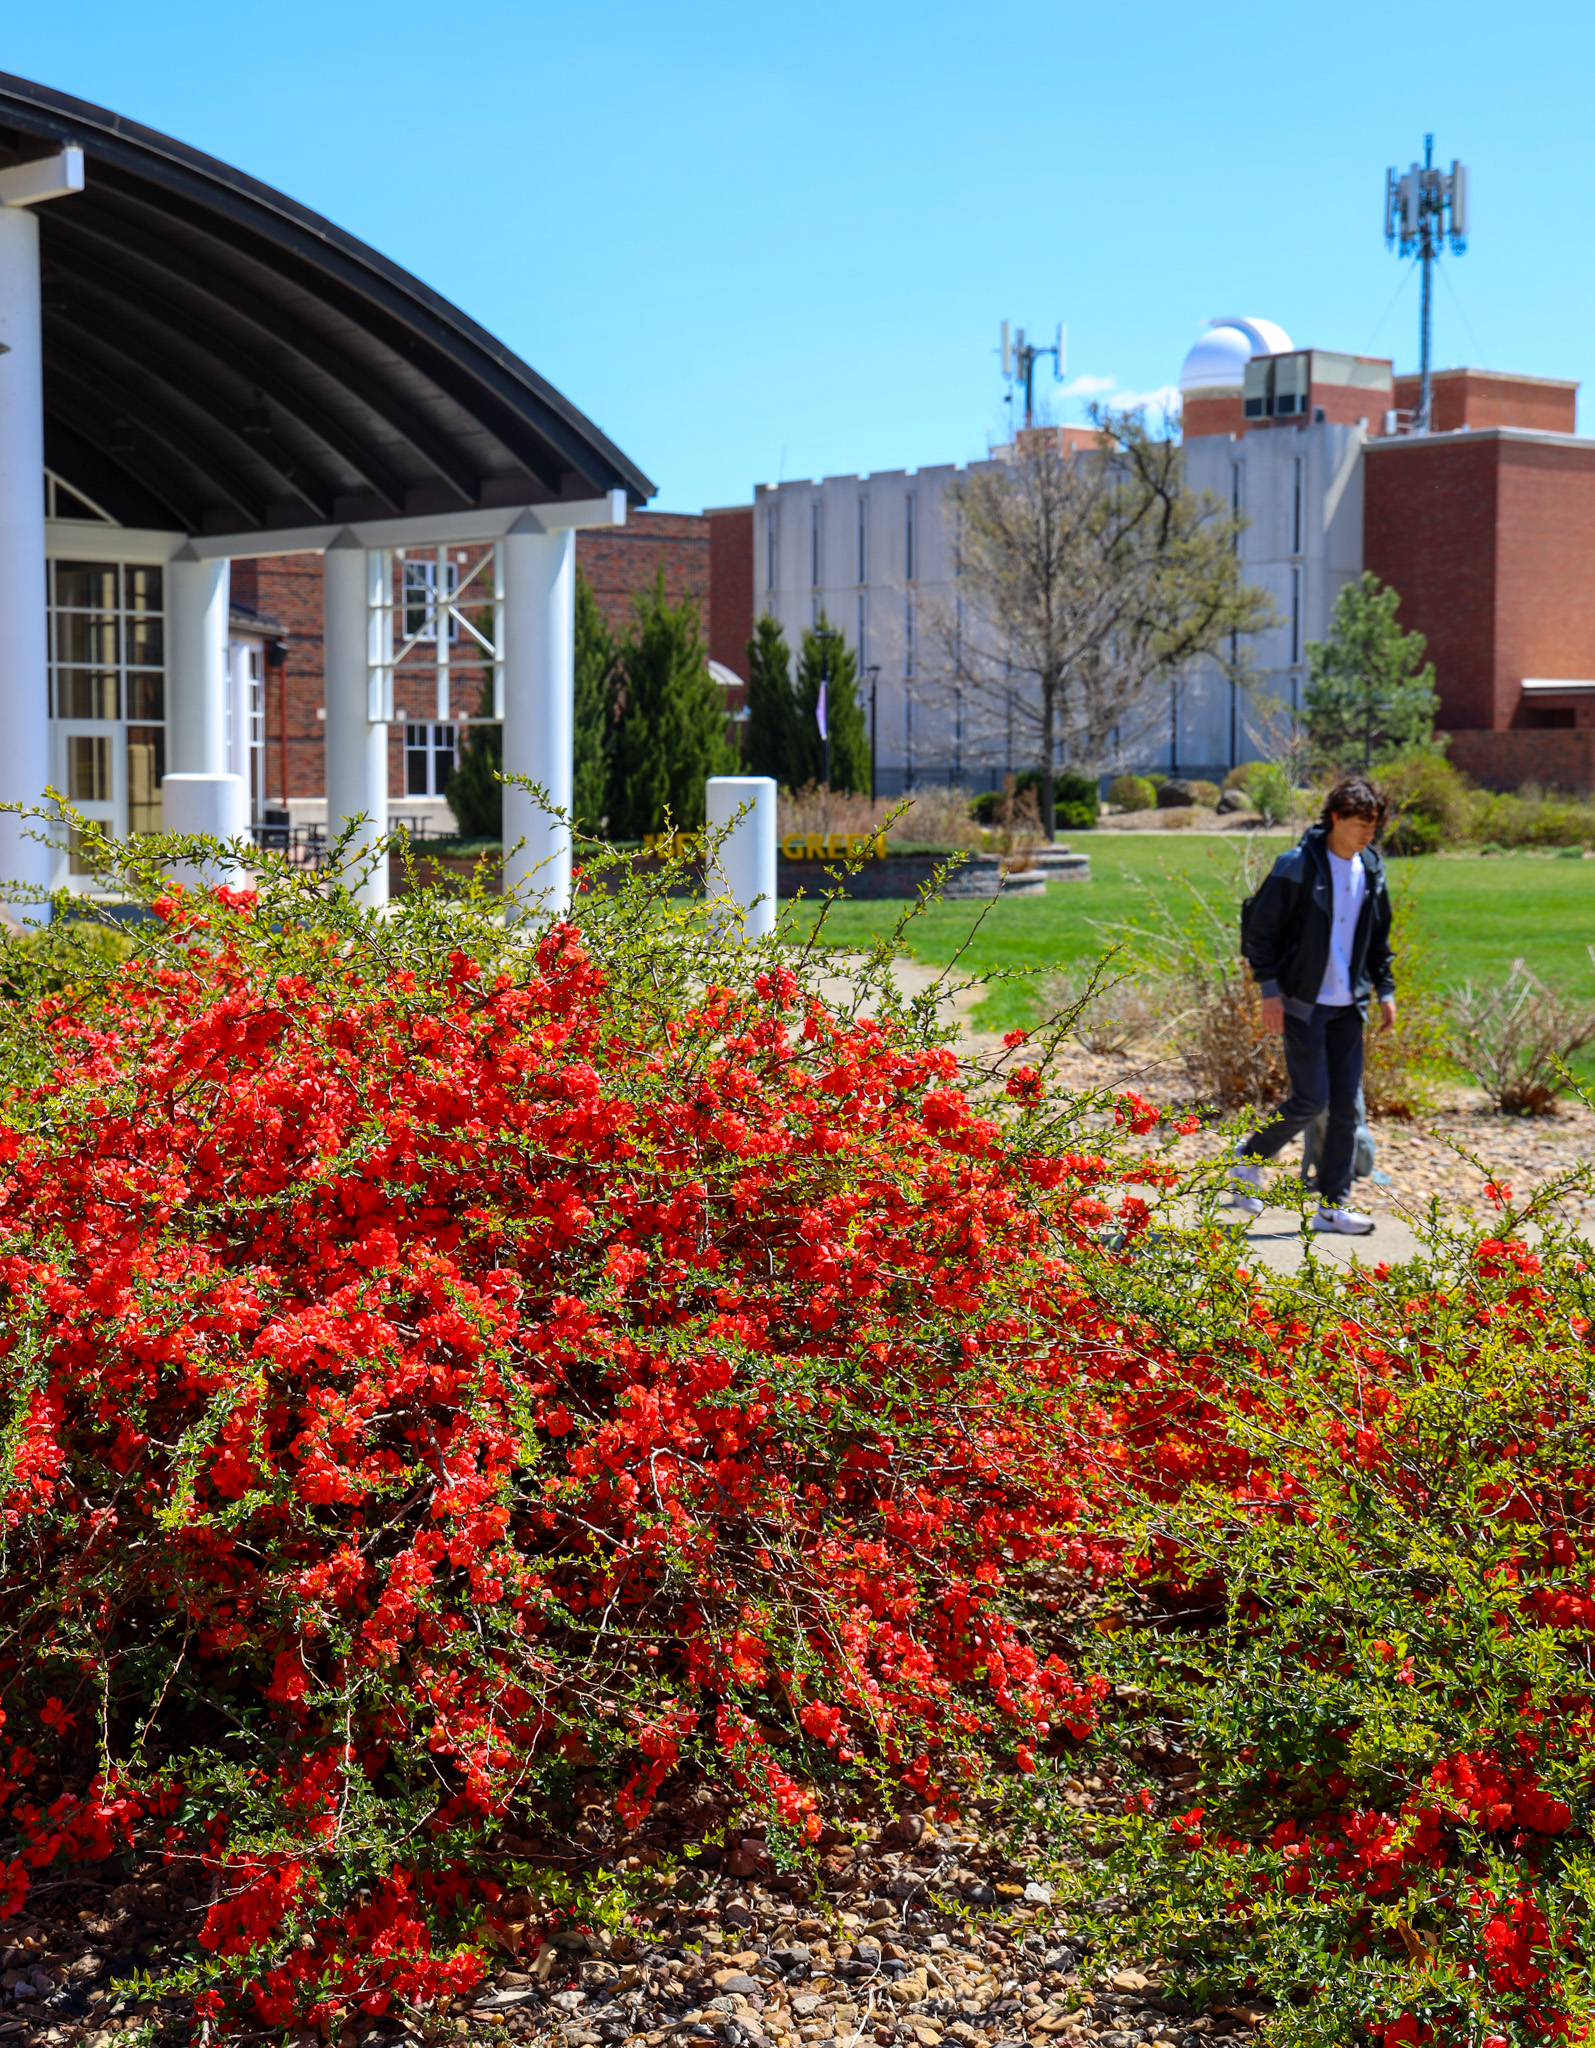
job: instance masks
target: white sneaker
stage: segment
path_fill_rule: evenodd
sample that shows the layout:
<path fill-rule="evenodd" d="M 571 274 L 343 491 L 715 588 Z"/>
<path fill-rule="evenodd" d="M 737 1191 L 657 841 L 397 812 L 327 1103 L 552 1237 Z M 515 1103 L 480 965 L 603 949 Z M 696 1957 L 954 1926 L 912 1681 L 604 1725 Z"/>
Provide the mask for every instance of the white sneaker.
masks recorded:
<path fill-rule="evenodd" d="M 1310 1226 L 1314 1232 L 1342 1234 L 1356 1236 L 1371 1234 L 1375 1226 L 1371 1216 L 1343 1205 L 1323 1205 L 1312 1218 Z"/>
<path fill-rule="evenodd" d="M 1231 1181 L 1235 1184 L 1229 1198 L 1229 1205 L 1252 1217 L 1263 1213 L 1265 1205 L 1256 1193 L 1242 1192 L 1243 1189 L 1259 1190 L 1262 1184 L 1262 1163 L 1247 1158 L 1243 1155 L 1237 1155 L 1230 1168 Z"/>

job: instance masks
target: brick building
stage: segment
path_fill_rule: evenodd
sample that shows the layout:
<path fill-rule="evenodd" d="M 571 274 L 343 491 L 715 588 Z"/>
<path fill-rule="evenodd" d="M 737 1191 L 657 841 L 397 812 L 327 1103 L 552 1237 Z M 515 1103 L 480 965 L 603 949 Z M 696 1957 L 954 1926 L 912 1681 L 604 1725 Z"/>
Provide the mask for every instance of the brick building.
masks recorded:
<path fill-rule="evenodd" d="M 1299 706 L 1309 641 L 1324 638 L 1338 589 L 1366 568 L 1400 593 L 1400 621 L 1426 636 L 1453 761 L 1486 785 L 1512 787 L 1526 780 L 1581 790 L 1595 788 L 1595 442 L 1576 437 L 1576 382 L 1459 367 L 1433 374 L 1431 432 L 1410 432 L 1419 380 L 1394 374 L 1388 361 L 1278 346 L 1284 337 L 1267 323 L 1230 322 L 1198 343 L 1188 360 L 1184 435 L 1189 478 L 1247 516 L 1240 549 L 1251 579 L 1271 592 L 1280 624 L 1257 639 L 1263 691 L 1278 705 Z M 1260 742 L 1231 703 L 1230 758 L 1242 758 Z M 1183 687 L 1195 703 L 1215 696 L 1214 679 L 1195 675 Z"/>
<path fill-rule="evenodd" d="M 1401 592 L 1401 622 L 1425 633 L 1441 697 L 1440 725 L 1451 734 L 1451 758 L 1488 786 L 1511 787 L 1528 780 L 1581 791 L 1595 788 L 1595 443 L 1564 432 L 1484 425 L 1465 415 L 1451 431 L 1370 439 L 1365 456 L 1364 561 L 1382 580 Z M 1543 400 L 1572 412 L 1571 388 L 1556 385 Z"/>

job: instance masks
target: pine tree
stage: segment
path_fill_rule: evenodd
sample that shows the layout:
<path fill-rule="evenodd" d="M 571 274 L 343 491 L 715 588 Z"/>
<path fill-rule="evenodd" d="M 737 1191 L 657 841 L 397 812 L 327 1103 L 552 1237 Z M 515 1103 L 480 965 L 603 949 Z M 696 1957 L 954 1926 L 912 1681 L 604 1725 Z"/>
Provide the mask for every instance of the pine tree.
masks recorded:
<path fill-rule="evenodd" d="M 771 777 L 783 788 L 799 787 L 803 778 L 795 772 L 799 761 L 797 704 L 792 684 L 790 652 L 781 625 L 772 614 L 761 615 L 747 647 L 748 671 L 748 716 L 744 741 L 744 773 Z"/>
<path fill-rule="evenodd" d="M 614 747 L 619 653 L 617 642 L 584 574 L 578 569 L 576 580 L 572 814 L 580 830 L 592 835 L 604 831 L 609 808 L 609 781 Z"/>
<path fill-rule="evenodd" d="M 498 778 L 502 768 L 502 725 L 493 718 L 493 670 L 486 668 L 483 675 L 476 720 L 467 725 L 457 755 L 457 769 L 446 785 L 445 794 L 463 839 L 503 839 L 503 785 Z"/>
<path fill-rule="evenodd" d="M 1358 582 L 1345 584 L 1336 600 L 1327 641 L 1308 643 L 1309 681 L 1303 697 L 1304 722 L 1315 749 L 1328 763 L 1369 768 L 1382 758 L 1432 742 L 1439 700 L 1434 687 L 1434 665 L 1422 661 L 1427 643 L 1422 633 L 1402 631 L 1396 619 L 1400 595 L 1366 570 Z"/>
<path fill-rule="evenodd" d="M 711 678 L 696 604 L 688 597 L 673 607 L 666 601 L 662 567 L 652 593 L 635 600 L 635 618 L 621 643 L 617 660 L 622 695 L 609 784 L 610 837 L 631 840 L 663 829 L 667 812 L 675 829 L 693 829 L 704 823 L 706 778 L 732 770 L 735 757 L 725 735 L 725 714 L 719 686 Z"/>
<path fill-rule="evenodd" d="M 857 696 L 857 656 L 839 635 L 822 640 L 817 630 L 805 630 L 802 640 L 796 687 L 798 742 L 795 756 L 793 787 L 825 780 L 825 744 L 818 727 L 817 711 L 822 675 L 827 674 L 827 720 L 830 737 L 830 789 L 867 793 L 870 785 L 870 749 L 864 715 Z M 829 625 L 823 611 L 817 623 L 821 629 Z"/>

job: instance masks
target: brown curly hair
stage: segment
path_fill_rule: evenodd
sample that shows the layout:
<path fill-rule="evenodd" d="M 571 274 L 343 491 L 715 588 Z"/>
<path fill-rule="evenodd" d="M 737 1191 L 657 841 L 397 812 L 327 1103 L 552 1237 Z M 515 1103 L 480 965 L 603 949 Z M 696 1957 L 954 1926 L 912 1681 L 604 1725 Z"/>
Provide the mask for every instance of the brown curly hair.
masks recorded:
<path fill-rule="evenodd" d="M 1375 821 L 1376 830 L 1382 831 L 1390 813 L 1390 801 L 1386 794 L 1367 777 L 1351 775 L 1340 778 L 1326 794 L 1320 821 L 1325 830 L 1330 829 L 1335 816 Z"/>

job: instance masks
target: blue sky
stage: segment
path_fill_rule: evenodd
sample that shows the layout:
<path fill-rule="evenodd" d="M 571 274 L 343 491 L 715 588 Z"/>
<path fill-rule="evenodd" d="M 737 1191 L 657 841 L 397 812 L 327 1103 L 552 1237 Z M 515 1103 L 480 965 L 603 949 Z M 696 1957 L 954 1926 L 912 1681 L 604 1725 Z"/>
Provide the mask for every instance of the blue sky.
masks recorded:
<path fill-rule="evenodd" d="M 1057 417 L 1076 418 L 1091 391 L 1117 398 L 1167 388 L 1207 316 L 1239 312 L 1277 319 L 1297 342 L 1417 360 L 1418 285 L 1380 236 L 1384 168 L 1420 153 L 1424 131 L 1473 167 L 1473 242 L 1437 285 L 1436 359 L 1595 381 L 1595 271 L 1586 254 L 1595 181 L 1587 140 L 1595 9 L 1552 3 L 1523 13 L 1457 0 L 1439 14 L 1346 0 L 1334 9 L 1253 5 L 955 5 L 942 0 L 670 0 L 463 0 L 463 4 L 58 0 L 48 8 L 6 10 L 0 64 L 165 130 L 278 186 L 384 251 L 470 311 L 568 394 L 655 478 L 665 510 L 746 501 L 757 482 L 975 458 L 1004 427 L 996 332 L 1004 315 L 1035 332 L 1068 321 L 1071 385 L 1048 391 Z"/>

